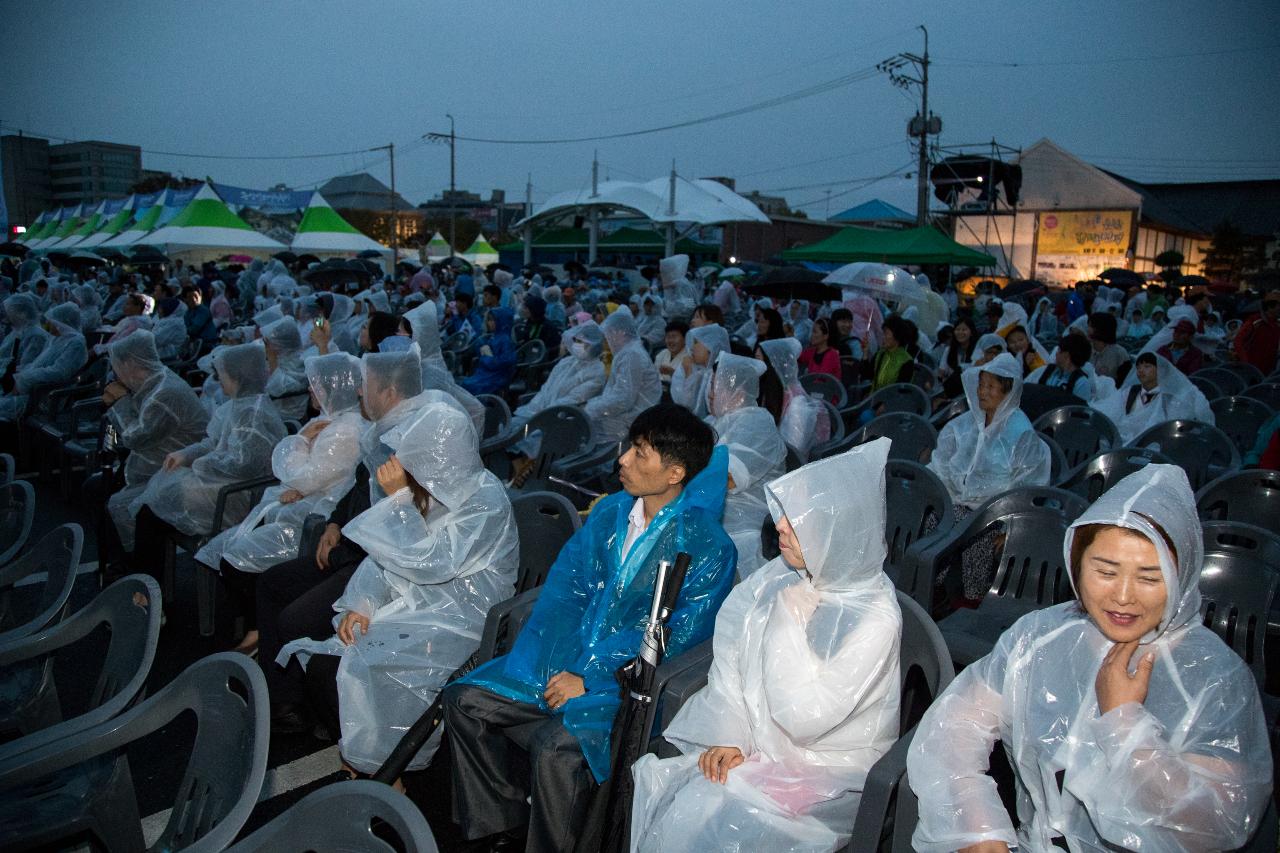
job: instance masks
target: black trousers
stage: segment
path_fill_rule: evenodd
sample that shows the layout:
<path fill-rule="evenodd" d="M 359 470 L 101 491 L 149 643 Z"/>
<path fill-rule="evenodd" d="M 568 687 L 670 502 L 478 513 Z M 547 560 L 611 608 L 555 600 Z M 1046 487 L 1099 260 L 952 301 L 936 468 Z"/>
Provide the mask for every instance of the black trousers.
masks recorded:
<path fill-rule="evenodd" d="M 564 728 L 561 716 L 549 714 L 534 705 L 512 701 L 475 686 L 457 683 L 444 688 L 444 715 L 452 756 L 452 815 L 468 840 L 517 829 L 528 822 L 527 853 L 573 851 L 577 828 L 584 823 L 597 785 L 575 736 Z"/>
<path fill-rule="evenodd" d="M 177 532 L 176 528 L 159 518 L 149 507 L 144 505 L 136 516 L 135 541 L 134 550 L 129 562 L 132 571 L 150 575 L 163 584 L 163 566 L 166 539 L 171 534 Z"/>
<path fill-rule="evenodd" d="M 260 574 L 241 571 L 223 558 L 219 566 L 220 579 L 239 615 L 244 617 L 246 630 L 253 630 L 257 628 L 256 606 L 256 587 Z"/>

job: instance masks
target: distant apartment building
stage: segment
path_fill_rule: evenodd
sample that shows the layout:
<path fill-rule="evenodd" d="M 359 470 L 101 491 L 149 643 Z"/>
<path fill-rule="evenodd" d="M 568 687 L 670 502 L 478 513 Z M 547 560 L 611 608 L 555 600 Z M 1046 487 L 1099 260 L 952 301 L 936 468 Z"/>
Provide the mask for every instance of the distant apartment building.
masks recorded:
<path fill-rule="evenodd" d="M 82 141 L 48 146 L 48 166 L 53 204 L 71 205 L 127 196 L 132 186 L 142 179 L 141 147 L 98 141 Z"/>
<path fill-rule="evenodd" d="M 13 134 L 0 136 L 0 182 L 3 186 L 4 200 L 9 222 L 17 226 L 29 226 L 40 213 L 54 206 L 49 173 L 49 145 L 46 140 L 29 136 Z"/>

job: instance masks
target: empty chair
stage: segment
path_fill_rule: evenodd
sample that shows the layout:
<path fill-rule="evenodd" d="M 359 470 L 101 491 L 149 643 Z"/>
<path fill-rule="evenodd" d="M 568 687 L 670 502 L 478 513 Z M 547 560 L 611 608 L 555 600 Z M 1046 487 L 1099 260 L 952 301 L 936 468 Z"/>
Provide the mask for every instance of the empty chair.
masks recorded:
<path fill-rule="evenodd" d="M 10 850 L 50 845 L 90 832 L 108 850 L 180 850 L 200 842 L 199 850 L 223 850 L 236 836 L 253 810 L 266 770 L 270 716 L 265 678 L 254 660 L 236 653 L 221 653 L 197 661 L 154 696 L 109 721 L 0 761 L 0 832 Z M 187 711 L 195 714 L 196 728 L 189 755 L 173 754 L 173 761 L 187 761 L 166 823 L 154 845 L 145 846 L 126 747 L 166 726 Z"/>
<path fill-rule="evenodd" d="M 0 566 L 4 566 L 16 557 L 26 544 L 31 531 L 35 509 L 35 496 L 33 487 L 28 482 L 19 480 L 10 482 L 0 487 Z"/>
<path fill-rule="evenodd" d="M 926 419 L 914 413 L 897 411 L 880 415 L 846 437 L 840 445 L 827 454 L 832 455 L 880 437 L 891 438 L 890 458 L 924 463 L 937 443 L 937 432 Z"/>
<path fill-rule="evenodd" d="M 369 780 L 353 780 L 326 786 L 308 795 L 283 814 L 228 849 L 226 853 L 307 853 L 311 851 L 370 851 L 374 853 L 435 853 L 438 848 L 426 819 L 409 798 L 388 785 Z M 397 843 L 391 844 L 384 838 L 388 831 L 393 832 Z"/>
<path fill-rule="evenodd" d="M 948 402 L 948 403 L 933 414 L 930 419 L 931 424 L 938 430 L 951 420 L 968 411 L 968 399 L 962 395 Z"/>
<path fill-rule="evenodd" d="M 1254 383 L 1246 380 L 1237 373 L 1216 365 L 1212 367 L 1203 368 L 1195 372 L 1194 376 L 1209 381 L 1220 390 L 1220 395 L 1233 396 L 1239 395 L 1247 386 Z"/>
<path fill-rule="evenodd" d="M 1055 486 L 1070 475 L 1071 470 L 1067 462 L 1067 458 L 1061 446 L 1051 437 L 1042 434 L 1038 437 L 1050 451 L 1050 467 L 1049 484 Z"/>
<path fill-rule="evenodd" d="M 1089 505 L 1077 495 L 1054 488 L 1031 487 L 1016 489 L 989 500 L 938 542 L 911 553 L 918 566 L 916 585 L 909 590 L 917 601 L 928 602 L 920 593 L 932 594 L 933 578 L 948 567 L 947 588 L 958 590 L 961 583 L 959 557 L 968 546 L 997 524 L 1002 526 L 1004 533 L 995 575 L 977 609 L 962 609 L 942 619 L 939 624 L 956 663 L 968 664 L 988 653 L 1001 633 L 1027 612 L 1073 597 L 1061 546 L 1067 527 Z"/>
<path fill-rule="evenodd" d="M 1224 396 L 1222 389 L 1209 378 L 1204 375 L 1202 370 L 1188 377 L 1192 384 L 1200 390 L 1207 400 L 1212 402 L 1220 397 Z"/>
<path fill-rule="evenodd" d="M 21 736 L 0 746 L 0 761 L 102 723 L 122 712 L 139 696 L 154 659 L 160 629 L 161 603 L 159 586 L 151 577 L 133 574 L 115 582 L 71 617 L 38 633 L 0 647 L 0 683 L 11 686 L 0 695 L 0 733 Z M 59 690 L 55 658 L 65 649 L 103 626 L 108 629 L 108 646 L 99 658 L 102 667 L 85 706 L 78 715 L 68 716 L 69 708 L 62 706 L 68 685 Z"/>
<path fill-rule="evenodd" d="M 1247 453 L 1257 440 L 1259 431 L 1265 422 L 1273 416 L 1273 412 L 1265 403 L 1248 396 L 1237 396 L 1233 397 L 1221 397 L 1212 401 L 1210 405 L 1214 415 L 1215 425 L 1227 435 L 1241 454 Z"/>
<path fill-rule="evenodd" d="M 541 438 L 538 457 L 526 483 L 526 487 L 532 489 L 541 488 L 533 483 L 546 478 L 556 460 L 587 450 L 591 439 L 591 425 L 585 413 L 579 408 L 571 406 L 553 406 L 533 416 L 520 428 L 487 443 L 482 454 L 488 468 L 502 478 L 502 473 L 494 468 L 506 460 L 506 450 L 535 432 L 540 432 Z"/>
<path fill-rule="evenodd" d="M 909 412 L 925 417 L 931 414 L 931 404 L 928 395 L 918 386 L 905 383 L 895 383 L 880 389 L 855 407 L 842 410 L 847 430 L 856 429 L 862 425 L 860 421 L 864 411 L 870 411 L 876 416 L 894 412 Z"/>
<path fill-rule="evenodd" d="M 517 363 L 517 368 L 541 363 L 547 359 L 547 348 L 544 342 L 538 339 L 532 339 L 521 345 L 516 351 Z"/>
<path fill-rule="evenodd" d="M 1225 359 L 1214 365 L 1213 369 L 1224 370 L 1240 377 L 1246 384 L 1251 385 L 1264 381 L 1265 377 L 1261 370 L 1254 365 L 1243 361 L 1232 361 Z"/>
<path fill-rule="evenodd" d="M 482 441 L 489 439 L 501 434 L 506 428 L 511 419 L 511 412 L 506 402 L 499 396 L 487 394 L 483 394 L 476 397 L 484 406 L 485 411 L 484 434 L 478 438 Z"/>
<path fill-rule="evenodd" d="M 1273 412 L 1280 411 L 1280 382 L 1260 382 L 1244 389 L 1241 395 L 1257 400 L 1267 405 Z"/>
<path fill-rule="evenodd" d="M 519 534 L 520 550 L 520 568 L 516 589 L 517 595 L 541 585 L 562 548 L 581 526 L 581 519 L 575 507 L 562 495 L 550 492 L 533 492 L 522 494 L 511 501 L 512 508 Z"/>
<path fill-rule="evenodd" d="M 806 373 L 800 377 L 800 383 L 806 392 L 832 404 L 838 409 L 846 407 L 847 402 L 847 391 L 843 384 L 834 376 L 824 373 Z"/>
<path fill-rule="evenodd" d="M 1042 416 L 1056 409 L 1069 406 L 1077 406 L 1081 404 L 1081 399 L 1067 389 L 1054 387 L 1033 382 L 1024 382 L 1019 406 L 1033 424 Z"/>
<path fill-rule="evenodd" d="M 1053 439 L 1063 452 L 1068 470 L 1075 468 L 1101 451 L 1120 446 L 1121 442 L 1117 428 L 1105 414 L 1086 406 L 1074 405 L 1057 408 L 1044 414 L 1033 423 L 1037 431 Z"/>
<path fill-rule="evenodd" d="M 909 548 L 922 546 L 948 534 L 955 524 L 955 513 L 951 498 L 941 480 L 928 468 L 916 462 L 891 458 L 886 466 L 886 515 L 885 538 L 888 552 L 884 570 L 896 583 Z"/>
<path fill-rule="evenodd" d="M 1231 439 L 1221 430 L 1211 425 L 1189 420 L 1175 420 L 1159 424 L 1146 431 L 1134 441 L 1134 446 L 1155 448 L 1168 456 L 1187 473 L 1192 489 L 1197 490 L 1212 479 L 1240 467 L 1240 455 Z"/>
<path fill-rule="evenodd" d="M 1200 583 L 1201 609 L 1204 624 L 1237 652 L 1254 673 L 1261 691 L 1265 689 L 1268 680 L 1264 652 L 1268 618 L 1280 579 L 1280 540 L 1259 528 L 1233 522 L 1208 522 L 1203 525 L 1205 553 Z"/>
<path fill-rule="evenodd" d="M 1249 469 L 1227 474 L 1205 485 L 1197 494 L 1197 507 L 1201 518 L 1207 521 L 1226 521 L 1254 525 L 1280 536 L 1280 471 L 1260 469 Z M 1280 562 L 1273 567 L 1280 572 Z"/>
<path fill-rule="evenodd" d="M 825 442 L 810 449 L 810 459 L 816 459 L 823 458 L 835 449 L 843 444 L 845 437 L 845 425 L 838 408 L 828 400 L 824 399 L 820 401 L 825 409 L 831 426 L 830 438 Z"/>
<path fill-rule="evenodd" d="M 1158 451 L 1148 448 L 1123 447 L 1108 451 L 1102 451 L 1068 474 L 1059 487 L 1077 494 L 1091 502 L 1095 500 L 1115 483 L 1132 473 L 1151 463 L 1173 464 L 1173 459 Z"/>
<path fill-rule="evenodd" d="M 48 625 L 60 621 L 67 607 L 76 577 L 83 545 L 83 532 L 79 525 L 66 523 L 49 532 L 24 555 L 0 569 L 0 647 L 33 634 Z M 22 583 L 29 578 L 33 579 L 31 583 Z"/>

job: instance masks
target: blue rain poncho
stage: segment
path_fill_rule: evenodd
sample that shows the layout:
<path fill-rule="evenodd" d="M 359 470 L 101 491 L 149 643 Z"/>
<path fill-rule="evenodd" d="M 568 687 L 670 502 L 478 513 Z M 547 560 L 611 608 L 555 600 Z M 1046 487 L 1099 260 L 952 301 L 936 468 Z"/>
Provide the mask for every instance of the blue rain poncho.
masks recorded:
<path fill-rule="evenodd" d="M 1069 566 L 1074 535 L 1085 525 L 1122 526 L 1145 536 L 1157 551 L 1167 597 L 1160 623 L 1143 637 L 1130 665 L 1150 651 L 1156 656 L 1145 701 L 1124 703 L 1099 716 L 1095 683 L 1105 655 L 1115 646 L 1077 602 L 1063 603 L 1026 614 L 1002 635 L 991 653 L 964 670 L 923 715 L 908 757 L 909 783 L 919 798 L 919 822 L 911 842 L 916 851 L 954 851 L 985 840 L 998 840 L 1028 851 L 1052 850 L 1055 835 L 1072 851 L 1118 849 L 1143 851 L 1226 850 L 1242 847 L 1257 828 L 1271 794 L 1272 756 L 1255 678 L 1240 657 L 1201 623 L 1199 582 L 1203 558 L 1202 532 L 1187 475 L 1177 466 L 1152 464 L 1118 482 L 1069 527 L 1062 550 Z M 986 775 L 989 754 L 999 739 L 1015 772 L 1019 828 L 1016 833 L 992 778 Z"/>
<path fill-rule="evenodd" d="M 118 444 L 130 451 L 124 465 L 125 486 L 108 498 L 107 507 L 126 551 L 133 551 L 135 520 L 142 504 L 140 499 L 149 480 L 160 469 L 166 455 L 199 441 L 205 434 L 210 418 L 191 387 L 160 361 L 151 331 L 139 330 L 109 346 L 108 356 L 112 371 L 130 393 L 114 402 L 107 415 L 118 434 Z"/>
<path fill-rule="evenodd" d="M 87 357 L 86 340 L 79 330 L 80 314 L 75 304 L 63 302 L 49 309 L 44 315 L 46 323 L 53 327 L 55 333 L 40 353 L 14 375 L 14 391 L 0 398 L 0 421 L 17 419 L 25 410 L 29 393 L 40 387 L 56 387 L 68 385 L 85 364 Z"/>
<path fill-rule="evenodd" d="M 890 440 L 880 439 L 790 473 L 767 485 L 773 518 L 787 517 L 795 532 L 808 569 L 798 572 L 779 556 L 735 587 L 716 617 L 713 660 L 706 686 L 684 705 L 663 734 L 684 755 L 663 760 L 646 754 L 634 766 L 635 787 L 631 851 L 669 853 L 754 850 L 817 853 L 839 849 L 849 838 L 868 771 L 896 740 L 899 725 L 901 616 L 893 585 L 884 573 L 885 476 Z M 713 746 L 733 746 L 742 752 L 745 762 L 729 771 L 724 784 L 707 780 L 697 765 L 699 756 Z"/>
<path fill-rule="evenodd" d="M 39 325 L 40 311 L 35 298 L 31 294 L 19 293 L 7 297 L 3 304 L 6 319 L 11 329 L 0 343 L 0 374 L 8 371 L 16 359 L 17 370 L 26 367 L 41 353 L 51 340 L 51 336 Z"/>
<path fill-rule="evenodd" d="M 562 714 L 564 727 L 575 736 L 597 781 L 604 781 L 610 770 L 610 732 L 621 699 L 614 672 L 638 652 L 660 560 L 673 561 L 681 550 L 690 553 L 692 561 L 670 622 L 671 635 L 666 654 L 669 659 L 710 637 L 716 613 L 733 584 L 737 552 L 720 525 L 728 473 L 726 450 L 716 447 L 708 466 L 688 483 L 678 498 L 662 509 L 635 541 L 625 560 L 620 558 L 635 497 L 623 491 L 600 500 L 584 525 L 563 548 L 551 569 L 534 610 L 509 653 L 483 665 L 462 681 L 515 701 L 535 705 L 551 714 Z M 542 696 L 549 678 L 563 671 L 581 675 L 587 692 L 551 712 Z"/>
<path fill-rule="evenodd" d="M 424 515 L 408 486 L 378 502 L 344 526 L 342 534 L 368 553 L 334 605 L 336 628 L 345 612 L 356 612 L 370 619 L 369 630 L 348 647 L 335 636 L 323 641 L 304 639 L 287 645 L 277 660 L 284 662 L 295 652 L 304 664 L 311 653 L 341 656 L 337 678 L 343 759 L 360 772 L 375 773 L 410 726 L 427 710 L 451 673 L 478 648 L 488 609 L 512 595 L 519 562 L 519 543 L 514 517 L 503 484 L 482 466 L 469 418 L 451 402 L 440 399 L 422 406 L 414 417 L 382 437 L 410 476 L 432 496 Z M 440 727 L 407 766 L 412 770 L 427 766 L 440 741 Z"/>
<path fill-rule="evenodd" d="M 509 308 L 493 308 L 487 314 L 494 319 L 494 331 L 484 335 L 474 344 L 479 355 L 473 374 L 460 382 L 463 388 L 473 394 L 489 394 L 500 393 L 512 381 L 517 360 L 515 346 L 512 336 L 514 314 Z M 487 346 L 490 355 L 485 355 L 480 351 Z"/>
<path fill-rule="evenodd" d="M 584 409 L 592 423 L 593 439 L 597 444 L 614 443 L 625 440 L 632 422 L 639 413 L 657 404 L 662 397 L 662 384 L 658 373 L 639 339 L 634 319 L 627 307 L 621 307 L 603 320 L 600 329 L 613 356 L 607 380 L 600 394 L 587 402 Z"/>

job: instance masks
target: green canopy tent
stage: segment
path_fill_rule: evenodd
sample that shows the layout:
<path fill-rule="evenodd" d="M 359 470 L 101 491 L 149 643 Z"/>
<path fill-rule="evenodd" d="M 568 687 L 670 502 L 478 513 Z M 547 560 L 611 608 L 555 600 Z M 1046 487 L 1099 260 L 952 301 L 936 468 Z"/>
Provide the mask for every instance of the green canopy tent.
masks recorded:
<path fill-rule="evenodd" d="M 154 246 L 168 256 L 180 255 L 188 256 L 194 261 L 212 259 L 228 253 L 245 254 L 264 257 L 285 249 L 284 245 L 262 233 L 256 231 L 227 207 L 210 185 L 205 183 L 186 206 L 167 224 L 139 239 L 135 245 Z"/>
<path fill-rule="evenodd" d="M 387 255 L 391 255 L 391 249 L 369 238 L 349 223 L 316 191 L 313 195 L 290 245 L 290 250 L 297 254 L 312 254 L 322 258 L 338 255 L 356 255 L 362 252 L 373 251 Z"/>
<path fill-rule="evenodd" d="M 991 256 L 958 243 L 931 226 L 903 230 L 880 230 L 848 227 L 816 243 L 785 250 L 781 253 L 784 261 L 805 261 L 843 263 L 870 261 L 902 266 L 906 265 L 941 264 L 989 267 L 997 265 L 997 260 Z"/>
<path fill-rule="evenodd" d="M 91 249 L 104 243 L 122 232 L 133 218 L 138 197 L 135 193 L 129 197 L 119 211 L 101 226 L 97 232 L 90 235 L 83 241 L 77 245 L 77 249 Z"/>
<path fill-rule="evenodd" d="M 47 250 L 71 234 L 83 221 L 85 205 L 81 204 L 68 211 L 64 211 L 63 216 L 54 229 L 42 239 L 27 243 L 28 247 L 34 250 Z"/>
<path fill-rule="evenodd" d="M 499 253 L 489 242 L 481 231 L 471 245 L 465 252 L 461 253 L 461 257 L 476 266 L 482 267 L 499 261 Z"/>
<path fill-rule="evenodd" d="M 13 241 L 25 244 L 30 244 L 46 236 L 46 231 L 50 229 L 56 215 L 57 211 L 46 210 L 40 213 L 26 232 L 15 237 Z"/>
<path fill-rule="evenodd" d="M 79 248 L 79 244 L 95 232 L 106 219 L 105 212 L 107 202 L 104 200 L 68 235 L 53 245 L 47 246 L 48 250 L 69 251 L 73 248 Z"/>
<path fill-rule="evenodd" d="M 454 254 L 448 241 L 437 231 L 425 247 L 425 253 L 429 262 L 433 262 L 445 259 Z"/>

